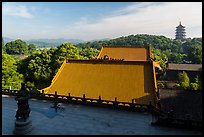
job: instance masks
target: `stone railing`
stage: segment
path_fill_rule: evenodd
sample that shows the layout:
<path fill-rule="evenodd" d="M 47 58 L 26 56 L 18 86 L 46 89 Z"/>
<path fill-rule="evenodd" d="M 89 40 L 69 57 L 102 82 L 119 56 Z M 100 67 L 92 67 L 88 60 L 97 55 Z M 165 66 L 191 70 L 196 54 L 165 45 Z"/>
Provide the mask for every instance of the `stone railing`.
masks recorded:
<path fill-rule="evenodd" d="M 132 102 L 123 102 L 117 101 L 117 97 L 116 96 L 114 101 L 110 100 L 103 100 L 100 95 L 98 98 L 87 98 L 85 94 L 82 95 L 82 97 L 71 96 L 71 95 L 69 92 L 67 96 L 63 95 L 58 95 L 56 91 L 55 94 L 44 94 L 43 90 L 42 93 L 38 92 L 34 92 L 30 91 L 30 98 L 34 98 L 42 100 L 56 101 L 59 103 L 63 103 L 78 104 L 82 104 L 96 106 L 113 108 L 130 110 L 135 111 L 147 111 L 151 110 L 148 108 L 153 107 L 150 101 L 149 105 L 143 104 L 139 104 L 133 101 L 136 99 L 132 99 Z M 2 89 L 2 94 L 4 95 L 8 95 L 15 96 L 18 94 L 18 90 L 16 90 Z"/>
<path fill-rule="evenodd" d="M 152 119 L 153 117 L 151 124 L 154 125 L 170 126 L 175 127 L 186 128 L 191 129 L 195 129 L 199 130 L 202 129 L 202 121 L 198 121 L 192 120 L 187 117 L 182 119 L 180 119 L 173 117 L 167 112 L 162 111 L 162 110 L 151 105 L 151 101 L 148 105 L 143 104 L 139 104 L 135 103 L 133 98 L 132 103 L 128 102 L 118 102 L 116 97 L 114 101 L 108 100 L 103 100 L 100 95 L 99 98 L 87 98 L 84 93 L 82 97 L 79 97 L 71 96 L 69 92 L 67 96 L 62 95 L 58 95 L 56 91 L 55 94 L 44 94 L 44 92 L 40 93 L 41 92 L 30 92 L 30 97 L 42 100 L 47 100 L 56 102 L 60 103 L 75 104 L 82 104 L 94 106 L 106 107 L 110 108 L 127 110 L 136 111 L 148 112 L 152 114 Z M 18 90 L 16 90 L 2 89 L 2 95 L 6 95 L 15 96 L 18 94 Z"/>

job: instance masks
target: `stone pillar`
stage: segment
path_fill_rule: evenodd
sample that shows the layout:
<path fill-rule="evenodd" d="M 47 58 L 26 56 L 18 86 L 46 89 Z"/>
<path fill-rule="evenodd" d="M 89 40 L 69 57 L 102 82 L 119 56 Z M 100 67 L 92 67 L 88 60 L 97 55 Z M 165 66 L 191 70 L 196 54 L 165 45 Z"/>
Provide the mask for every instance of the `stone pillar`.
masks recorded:
<path fill-rule="evenodd" d="M 32 128 L 33 130 L 32 124 L 32 120 L 29 118 L 25 119 L 27 120 L 25 122 L 23 118 L 20 119 L 16 120 L 15 121 L 15 127 L 13 133 L 17 135 L 23 135 L 28 133 L 31 132 Z"/>

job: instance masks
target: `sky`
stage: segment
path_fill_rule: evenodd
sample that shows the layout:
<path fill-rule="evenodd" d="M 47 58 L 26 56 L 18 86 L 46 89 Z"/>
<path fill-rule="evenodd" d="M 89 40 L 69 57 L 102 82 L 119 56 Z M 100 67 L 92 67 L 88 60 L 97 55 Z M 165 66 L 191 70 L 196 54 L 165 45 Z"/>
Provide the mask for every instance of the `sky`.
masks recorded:
<path fill-rule="evenodd" d="M 174 39 L 176 26 L 178 26 L 180 21 L 182 25 L 186 27 L 186 38 L 202 37 L 202 2 L 2 2 L 2 33 L 3 37 L 7 37 L 15 39 L 19 38 L 24 40 L 33 39 L 56 39 L 60 38 L 69 39 L 80 39 L 85 41 L 99 39 L 109 38 L 111 39 L 134 34 L 145 34 L 163 36 Z"/>

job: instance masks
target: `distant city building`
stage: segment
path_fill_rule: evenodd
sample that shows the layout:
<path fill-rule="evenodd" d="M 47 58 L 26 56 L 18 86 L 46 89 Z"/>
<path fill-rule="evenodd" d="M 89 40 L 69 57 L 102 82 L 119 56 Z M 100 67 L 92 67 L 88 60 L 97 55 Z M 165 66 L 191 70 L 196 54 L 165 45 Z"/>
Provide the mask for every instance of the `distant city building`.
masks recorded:
<path fill-rule="evenodd" d="M 185 26 L 181 25 L 181 21 L 179 25 L 179 26 L 176 27 L 176 32 L 175 39 L 178 40 L 185 40 L 185 38 L 186 40 L 185 35 L 186 37 L 185 32 L 186 34 L 185 30 Z"/>

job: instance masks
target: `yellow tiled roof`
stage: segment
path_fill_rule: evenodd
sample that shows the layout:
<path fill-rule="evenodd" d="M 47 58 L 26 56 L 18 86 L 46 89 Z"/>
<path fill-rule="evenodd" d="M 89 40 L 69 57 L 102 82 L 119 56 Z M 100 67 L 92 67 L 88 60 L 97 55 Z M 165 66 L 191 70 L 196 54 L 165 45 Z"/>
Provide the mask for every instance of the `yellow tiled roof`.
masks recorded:
<path fill-rule="evenodd" d="M 137 103 L 145 104 L 149 104 L 150 100 L 154 105 L 156 101 L 155 94 L 156 87 L 155 80 L 155 75 L 154 70 L 153 63 L 146 61 L 136 61 L 138 62 L 132 61 L 108 61 L 88 60 L 68 60 L 67 62 L 65 61 L 60 69 L 56 75 L 50 86 L 50 87 L 44 89 L 46 93 L 52 94 L 56 91 L 61 95 L 68 95 L 70 92 L 71 96 L 75 96 L 82 97 L 84 93 L 87 98 L 98 98 L 100 95 L 102 99 L 107 100 L 114 100 L 116 96 L 118 101 L 127 102 L 132 102 L 132 99 L 136 99 Z"/>

